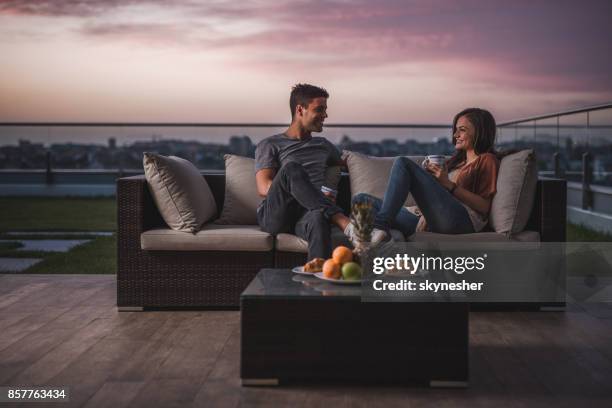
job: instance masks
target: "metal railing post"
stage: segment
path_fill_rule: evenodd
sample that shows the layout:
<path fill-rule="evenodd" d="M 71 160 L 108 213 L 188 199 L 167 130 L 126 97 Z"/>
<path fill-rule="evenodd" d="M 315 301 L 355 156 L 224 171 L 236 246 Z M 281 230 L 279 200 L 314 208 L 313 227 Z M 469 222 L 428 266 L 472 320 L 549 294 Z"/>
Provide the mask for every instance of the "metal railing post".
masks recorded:
<path fill-rule="evenodd" d="M 52 184 L 53 182 L 53 175 L 51 161 L 52 156 L 50 151 L 47 151 L 45 157 L 46 166 L 45 177 L 46 184 Z"/>
<path fill-rule="evenodd" d="M 592 171 L 591 170 L 591 158 L 589 152 L 585 152 L 582 156 L 582 209 L 588 210 L 592 208 L 592 192 L 590 188 Z"/>
<path fill-rule="evenodd" d="M 118 173 L 118 178 L 123 178 L 124 176 L 124 147 L 122 146 L 119 150 L 118 155 L 119 153 Z"/>
<path fill-rule="evenodd" d="M 515 146 L 517 145 L 518 141 L 518 124 L 515 124 L 514 131 L 515 129 Z"/>
<path fill-rule="evenodd" d="M 553 155 L 553 164 L 554 174 L 555 178 L 562 178 L 560 166 L 560 153 L 556 151 Z"/>

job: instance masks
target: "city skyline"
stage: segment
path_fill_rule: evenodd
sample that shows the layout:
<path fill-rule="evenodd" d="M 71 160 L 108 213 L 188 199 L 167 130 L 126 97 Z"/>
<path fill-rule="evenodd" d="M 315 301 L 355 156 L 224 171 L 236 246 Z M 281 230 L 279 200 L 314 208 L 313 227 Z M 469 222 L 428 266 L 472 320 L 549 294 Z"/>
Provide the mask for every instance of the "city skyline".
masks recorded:
<path fill-rule="evenodd" d="M 611 3 L 603 1 L 573 2 L 531 2 L 469 1 L 459 4 L 449 1 L 383 1 L 374 7 L 364 1 L 340 1 L 322 0 L 306 2 L 247 1 L 239 4 L 223 1 L 201 3 L 188 1 L 168 3 L 155 0 L 99 1 L 61 0 L 0 0 L 0 52 L 3 57 L 0 79 L 0 121 L 276 122 L 288 122 L 288 93 L 295 82 L 311 82 L 325 87 L 330 91 L 329 123 L 449 123 L 453 115 L 466 106 L 480 106 L 491 110 L 499 121 L 612 101 L 612 56 L 609 52 Z"/>

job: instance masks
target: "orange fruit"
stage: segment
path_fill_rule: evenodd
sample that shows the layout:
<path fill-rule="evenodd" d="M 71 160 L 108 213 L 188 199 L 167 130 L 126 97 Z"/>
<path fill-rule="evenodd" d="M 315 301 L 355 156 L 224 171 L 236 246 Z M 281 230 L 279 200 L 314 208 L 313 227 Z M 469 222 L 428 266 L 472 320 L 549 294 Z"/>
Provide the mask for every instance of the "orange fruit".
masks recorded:
<path fill-rule="evenodd" d="M 337 263 L 332 259 L 327 259 L 323 265 L 322 272 L 323 270 L 323 274 L 326 278 L 335 279 L 340 279 L 341 275 L 341 265 Z"/>
<path fill-rule="evenodd" d="M 353 260 L 353 253 L 348 247 L 342 246 L 338 246 L 338 248 L 337 246 L 333 252 L 332 257 L 332 258 L 337 264 L 341 265 L 345 263 L 350 262 Z"/>

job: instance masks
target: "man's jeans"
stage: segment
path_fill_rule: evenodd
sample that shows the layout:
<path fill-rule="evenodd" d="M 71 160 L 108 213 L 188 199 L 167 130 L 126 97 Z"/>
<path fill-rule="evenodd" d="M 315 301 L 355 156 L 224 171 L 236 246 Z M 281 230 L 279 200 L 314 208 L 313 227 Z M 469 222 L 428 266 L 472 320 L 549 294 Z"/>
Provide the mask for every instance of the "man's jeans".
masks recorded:
<path fill-rule="evenodd" d="M 353 198 L 353 202 L 362 202 L 366 201 L 372 203 L 376 215 L 374 223 L 375 227 L 386 230 L 393 229 L 399 230 L 406 236 L 410 236 L 415 232 L 419 217 L 413 214 L 403 207 L 405 200 L 410 192 L 426 220 L 428 230 L 436 233 L 455 234 L 470 233 L 474 232 L 473 226 L 466 209 L 450 192 L 440 185 L 434 177 L 413 161 L 405 157 L 399 157 L 394 162 L 383 200 L 364 193 L 358 194 Z"/>
<path fill-rule="evenodd" d="M 258 222 L 263 231 L 273 234 L 284 232 L 294 233 L 308 242 L 308 259 L 318 258 L 329 258 L 331 254 L 331 229 L 330 220 L 333 215 L 342 211 L 311 183 L 308 175 L 304 168 L 298 162 L 288 162 L 278 171 L 265 198 L 258 209 L 257 214 Z"/>

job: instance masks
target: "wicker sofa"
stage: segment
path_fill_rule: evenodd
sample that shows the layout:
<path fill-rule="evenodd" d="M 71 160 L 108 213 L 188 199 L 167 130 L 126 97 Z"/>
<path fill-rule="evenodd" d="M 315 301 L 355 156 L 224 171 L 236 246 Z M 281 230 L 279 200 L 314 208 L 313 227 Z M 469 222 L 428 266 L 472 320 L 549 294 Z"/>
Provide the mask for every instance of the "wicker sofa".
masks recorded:
<path fill-rule="evenodd" d="M 208 244 L 197 250 L 181 242 L 171 242 L 175 234 L 166 226 L 154 203 L 144 175 L 117 179 L 118 237 L 117 306 L 123 311 L 163 308 L 237 308 L 239 304 L 239 295 L 260 269 L 267 267 L 290 267 L 306 262 L 305 243 L 288 233 L 273 237 L 258 230 L 257 226 L 214 227 L 203 235 L 219 232 L 222 227 L 227 245 L 227 235 L 235 234 L 236 239 L 225 248 L 223 243 L 211 247 L 208 235 Z M 557 179 L 539 179 L 537 183 L 536 196 L 526 230 L 527 239 L 539 238 L 542 242 L 565 242 L 566 206 L 566 181 Z M 218 209 L 223 208 L 225 188 L 225 174 L 221 172 L 208 172 L 203 174 L 213 193 Z M 346 211 L 349 207 L 351 194 L 348 174 L 343 174 L 338 187 L 338 204 Z M 500 240 L 507 239 L 493 232 L 484 232 L 482 237 L 486 240 Z M 158 241 L 168 239 L 168 246 L 156 246 L 148 241 L 150 234 Z M 335 231 L 336 238 L 340 238 L 340 231 Z M 244 248 L 244 242 L 253 244 Z M 188 234 L 181 236 L 191 239 Z"/>

